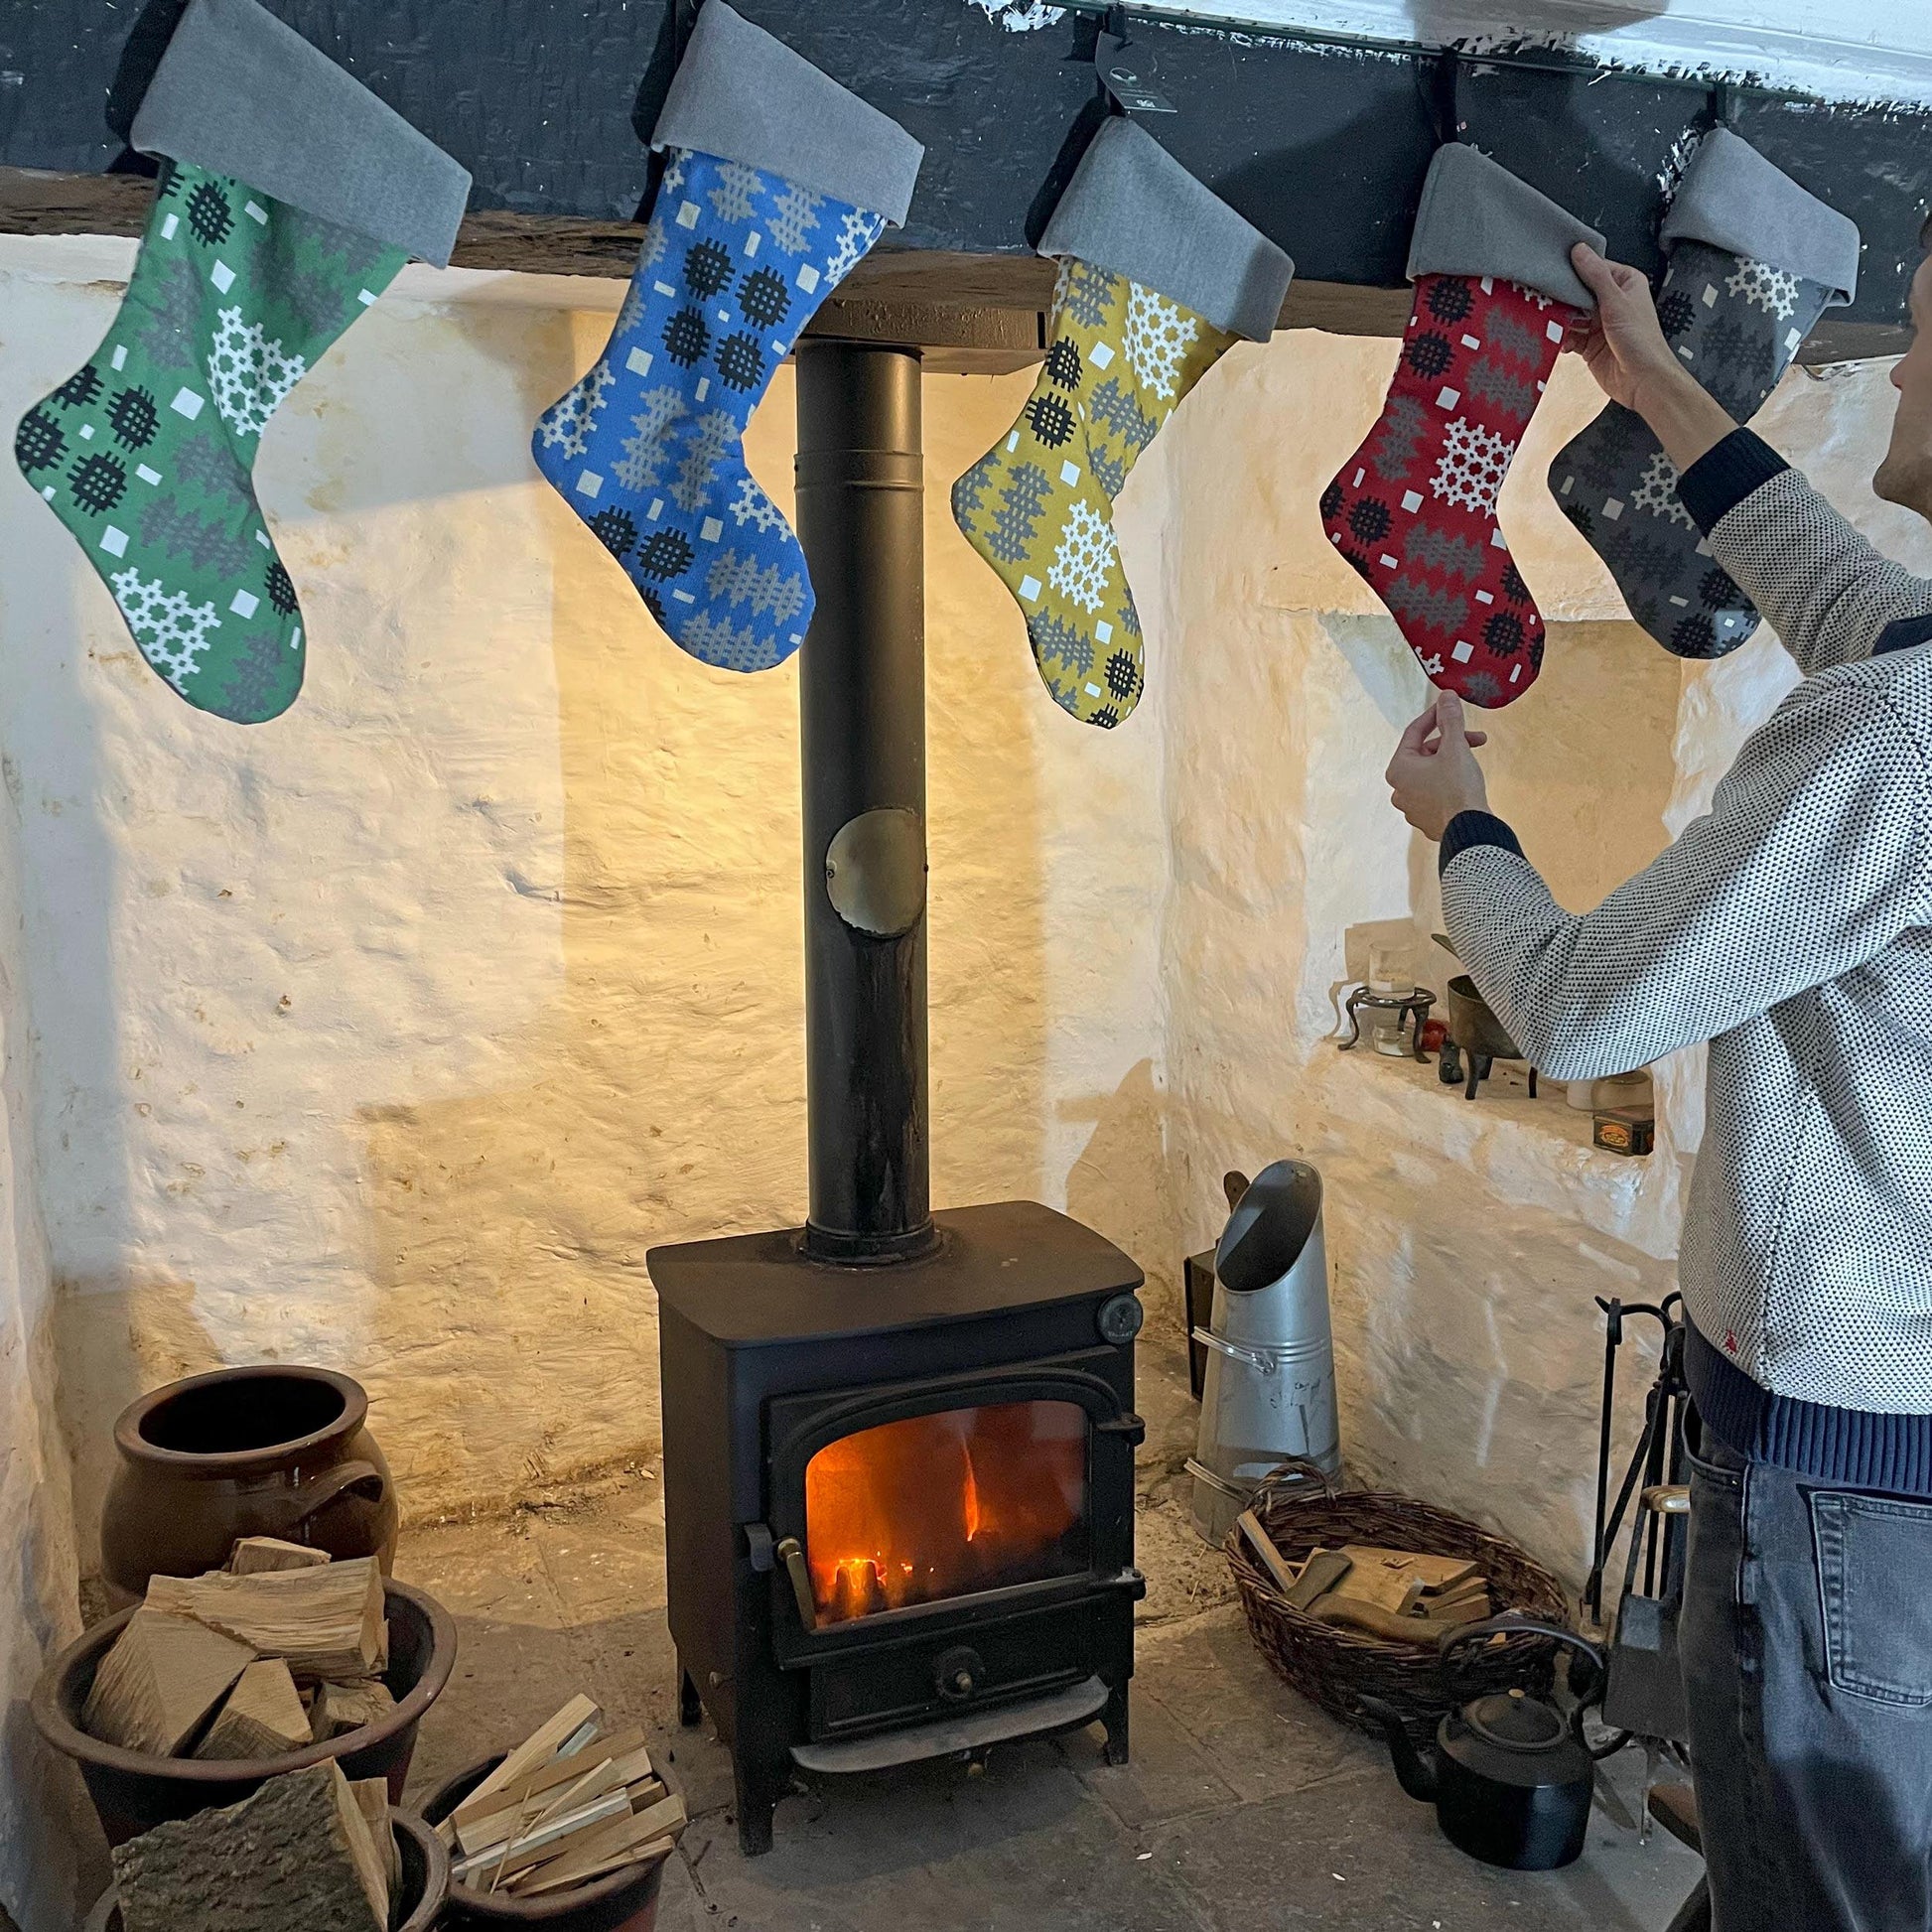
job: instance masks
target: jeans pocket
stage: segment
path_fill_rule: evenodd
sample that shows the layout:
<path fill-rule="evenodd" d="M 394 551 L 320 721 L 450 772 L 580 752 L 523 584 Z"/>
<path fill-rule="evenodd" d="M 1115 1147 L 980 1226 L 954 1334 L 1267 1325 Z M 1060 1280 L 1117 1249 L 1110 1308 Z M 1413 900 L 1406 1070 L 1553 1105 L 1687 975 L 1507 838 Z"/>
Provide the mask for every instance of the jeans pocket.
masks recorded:
<path fill-rule="evenodd" d="M 1812 1491 L 1809 1497 L 1821 1594 L 1829 1679 L 1836 1690 L 1894 1708 L 1932 1707 L 1932 1505 L 1848 1492 Z"/>

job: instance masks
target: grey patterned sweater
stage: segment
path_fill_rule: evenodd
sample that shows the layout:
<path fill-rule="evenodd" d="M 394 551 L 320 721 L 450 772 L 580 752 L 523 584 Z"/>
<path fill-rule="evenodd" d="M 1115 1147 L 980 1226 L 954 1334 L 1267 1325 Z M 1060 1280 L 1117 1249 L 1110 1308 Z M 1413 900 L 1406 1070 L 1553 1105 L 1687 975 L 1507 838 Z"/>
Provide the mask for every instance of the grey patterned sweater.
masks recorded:
<path fill-rule="evenodd" d="M 1864 1486 L 1932 1492 L 1932 585 L 1887 561 L 1758 438 L 1740 430 L 1684 477 L 1680 490 L 1719 561 L 1755 601 L 1807 676 L 1746 744 L 1701 817 L 1653 864 L 1586 915 L 1562 910 L 1506 826 L 1484 813 L 1459 816 L 1443 842 L 1446 927 L 1479 989 L 1535 1066 L 1560 1079 L 1620 1072 L 1693 1042 L 1709 1041 L 1707 1125 L 1683 1232 L 1679 1275 L 1693 1328 L 1691 1379 L 1707 1421 L 1738 1450 Z"/>

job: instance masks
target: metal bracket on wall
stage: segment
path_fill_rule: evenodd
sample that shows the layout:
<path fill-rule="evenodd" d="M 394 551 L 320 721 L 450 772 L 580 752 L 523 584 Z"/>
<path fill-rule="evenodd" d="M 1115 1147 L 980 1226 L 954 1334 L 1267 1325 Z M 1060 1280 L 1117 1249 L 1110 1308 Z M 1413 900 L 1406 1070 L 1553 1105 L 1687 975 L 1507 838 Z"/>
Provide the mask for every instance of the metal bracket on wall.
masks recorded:
<path fill-rule="evenodd" d="M 1177 113 L 1174 104 L 1156 87 L 1152 53 L 1145 45 L 1130 48 L 1127 8 L 1117 5 L 1109 11 L 1106 27 L 1096 38 L 1095 67 L 1102 87 L 1123 113 Z"/>

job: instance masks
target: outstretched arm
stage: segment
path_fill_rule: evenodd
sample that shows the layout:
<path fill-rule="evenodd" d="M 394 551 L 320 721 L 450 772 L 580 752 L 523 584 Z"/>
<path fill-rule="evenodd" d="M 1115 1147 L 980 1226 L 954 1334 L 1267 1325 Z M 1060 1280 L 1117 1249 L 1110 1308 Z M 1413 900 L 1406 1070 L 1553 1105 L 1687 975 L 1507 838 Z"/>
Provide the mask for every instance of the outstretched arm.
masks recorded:
<path fill-rule="evenodd" d="M 1598 300 L 1588 330 L 1573 343 L 1607 395 L 1643 417 L 1679 473 L 1680 496 L 1710 541 L 1713 555 L 1752 599 L 1806 674 L 1869 655 L 1886 625 L 1902 618 L 1932 613 L 1932 585 L 1882 556 L 1788 465 L 1748 430 L 1740 430 L 1672 352 L 1659 324 L 1648 283 L 1639 272 L 1580 246 L 1574 254 L 1579 274 Z"/>
<path fill-rule="evenodd" d="M 1558 905 L 1507 825 L 1489 815 L 1456 699 L 1447 695 L 1407 733 L 1387 772 L 1396 805 L 1417 829 L 1443 842 L 1443 907 L 1448 933 L 1485 1000 L 1530 1061 L 1553 1078 L 1584 1078 L 1625 1071 L 1743 1024 L 1797 993 L 1840 977 L 1875 955 L 1932 910 L 1924 865 L 1927 774 L 1916 744 L 1880 690 L 1831 683 L 1802 686 L 1747 743 L 1705 818 L 1592 912 L 1575 916 Z"/>

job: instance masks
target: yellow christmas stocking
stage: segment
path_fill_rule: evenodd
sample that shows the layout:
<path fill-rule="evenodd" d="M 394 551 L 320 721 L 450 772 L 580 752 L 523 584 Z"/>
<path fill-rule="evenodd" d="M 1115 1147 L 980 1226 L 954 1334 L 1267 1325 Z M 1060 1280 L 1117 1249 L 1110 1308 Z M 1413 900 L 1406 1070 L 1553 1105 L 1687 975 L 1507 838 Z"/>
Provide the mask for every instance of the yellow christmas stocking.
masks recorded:
<path fill-rule="evenodd" d="M 1020 603 L 1039 674 L 1056 703 L 1083 723 L 1111 729 L 1135 708 L 1144 685 L 1141 626 L 1121 565 L 1111 520 L 1113 503 L 1134 464 L 1184 396 L 1236 340 L 1270 333 L 1294 268 L 1288 257 L 1180 169 L 1136 123 L 1117 118 L 1104 122 L 1041 239 L 1040 252 L 1062 259 L 1049 328 L 1051 344 L 1034 392 L 1011 431 L 958 481 L 951 495 L 956 522 Z"/>

